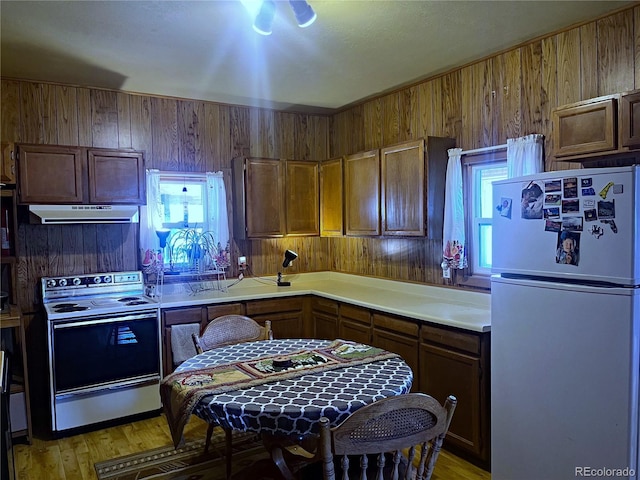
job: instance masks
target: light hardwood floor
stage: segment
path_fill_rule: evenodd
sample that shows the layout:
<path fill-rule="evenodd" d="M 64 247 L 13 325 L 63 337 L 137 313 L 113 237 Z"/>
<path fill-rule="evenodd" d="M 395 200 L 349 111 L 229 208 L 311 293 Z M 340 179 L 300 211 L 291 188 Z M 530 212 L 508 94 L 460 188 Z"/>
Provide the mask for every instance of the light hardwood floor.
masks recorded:
<path fill-rule="evenodd" d="M 171 439 L 164 415 L 55 440 L 46 440 L 35 437 L 31 445 L 19 444 L 14 445 L 14 453 L 16 469 L 16 479 L 22 480 L 97 480 L 94 463 L 171 444 Z M 490 480 L 491 474 L 443 450 L 440 455 L 432 480 Z M 193 439 L 204 438 L 207 424 L 193 415 L 185 430 L 185 439 Z"/>

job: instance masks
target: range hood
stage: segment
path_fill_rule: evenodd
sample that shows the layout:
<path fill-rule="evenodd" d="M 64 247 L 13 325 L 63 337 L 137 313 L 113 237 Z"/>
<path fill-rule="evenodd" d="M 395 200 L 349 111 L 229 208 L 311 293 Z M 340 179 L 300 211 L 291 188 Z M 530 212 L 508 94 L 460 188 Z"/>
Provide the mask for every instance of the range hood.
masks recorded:
<path fill-rule="evenodd" d="M 68 224 L 91 223 L 111 224 L 118 223 L 139 223 L 139 214 L 137 205 L 29 205 L 30 219 L 31 223 L 48 224 Z"/>

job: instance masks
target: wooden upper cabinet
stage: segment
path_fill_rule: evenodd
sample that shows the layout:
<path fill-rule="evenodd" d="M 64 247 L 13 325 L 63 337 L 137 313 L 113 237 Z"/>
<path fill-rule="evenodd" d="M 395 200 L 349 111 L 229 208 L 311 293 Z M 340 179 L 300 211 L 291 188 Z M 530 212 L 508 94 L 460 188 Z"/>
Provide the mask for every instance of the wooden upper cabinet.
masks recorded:
<path fill-rule="evenodd" d="M 145 192 L 145 183 L 144 156 L 143 152 L 130 150 L 90 149 L 80 147 L 49 145 L 18 145 L 18 167 L 19 202 L 25 204 L 142 204 L 146 203 Z"/>
<path fill-rule="evenodd" d="M 342 236 L 344 232 L 343 211 L 343 159 L 341 157 L 322 162 L 320 165 L 320 236 Z"/>
<path fill-rule="evenodd" d="M 553 110 L 553 125 L 554 153 L 556 157 L 561 157 L 613 151 L 617 150 L 617 103 L 618 95 L 611 95 L 563 106 Z"/>
<path fill-rule="evenodd" d="M 248 237 L 282 237 L 285 232 L 285 199 L 282 169 L 282 164 L 281 160 L 258 158 L 246 158 L 245 167 L 246 219 L 246 232 Z"/>
<path fill-rule="evenodd" d="M 381 182 L 383 190 L 382 223 L 382 235 L 425 236 L 425 156 L 424 139 L 381 148 Z"/>
<path fill-rule="evenodd" d="M 36 145 L 18 145 L 19 185 L 19 203 L 45 203 L 61 204 L 82 203 L 85 198 L 85 171 L 86 161 L 81 148 L 75 147 Z"/>
<path fill-rule="evenodd" d="M 88 170 L 89 202 L 97 204 L 103 203 L 120 204 L 137 204 L 141 205 L 146 203 L 145 188 L 145 173 L 143 153 L 138 151 L 126 151 L 95 149 L 89 149 L 88 154 Z"/>
<path fill-rule="evenodd" d="M 346 156 L 344 160 L 345 213 L 345 225 L 346 235 L 354 236 L 380 235 L 381 189 L 380 164 L 380 154 L 378 149 Z"/>
<path fill-rule="evenodd" d="M 286 195 L 286 235 L 317 236 L 319 232 L 319 225 L 318 162 L 286 160 L 286 169 L 285 187 Z"/>
<path fill-rule="evenodd" d="M 626 147 L 636 147 L 640 146 L 640 91 L 637 91 L 621 95 L 620 104 L 620 134 L 621 144 Z"/>

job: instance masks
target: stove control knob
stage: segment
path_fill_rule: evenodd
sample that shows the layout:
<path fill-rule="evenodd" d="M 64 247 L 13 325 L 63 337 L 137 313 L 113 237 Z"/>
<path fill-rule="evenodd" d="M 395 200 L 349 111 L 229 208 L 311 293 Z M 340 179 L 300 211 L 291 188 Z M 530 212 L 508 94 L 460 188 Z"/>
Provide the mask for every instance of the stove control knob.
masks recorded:
<path fill-rule="evenodd" d="M 95 278 L 94 276 L 93 282 L 96 284 L 100 284 L 102 280 L 101 277 L 97 276 Z"/>
<path fill-rule="evenodd" d="M 59 280 L 59 285 L 63 287 L 67 285 L 67 280 L 63 278 Z"/>
<path fill-rule="evenodd" d="M 72 282 L 73 282 L 73 285 L 77 286 L 81 284 L 81 282 L 80 278 L 76 277 L 77 278 L 74 278 Z"/>
<path fill-rule="evenodd" d="M 55 287 L 56 285 L 56 280 L 54 279 L 48 279 L 46 283 L 46 286 L 49 287 Z"/>
<path fill-rule="evenodd" d="M 106 283 L 111 283 L 112 279 L 110 276 L 104 276 L 103 280 L 105 284 Z"/>

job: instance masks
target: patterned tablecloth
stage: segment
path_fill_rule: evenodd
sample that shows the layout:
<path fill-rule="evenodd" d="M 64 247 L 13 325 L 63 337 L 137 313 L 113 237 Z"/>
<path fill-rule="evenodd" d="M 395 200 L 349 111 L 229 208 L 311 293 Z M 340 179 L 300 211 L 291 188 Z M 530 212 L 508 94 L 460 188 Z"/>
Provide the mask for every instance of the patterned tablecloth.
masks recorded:
<path fill-rule="evenodd" d="M 318 432 L 318 419 L 324 415 L 335 425 L 341 423 L 351 413 L 363 406 L 385 397 L 407 393 L 410 389 L 413 377 L 410 367 L 399 357 L 374 362 L 304 375 L 293 379 L 279 380 L 239 390 L 203 397 L 192 412 L 209 423 L 218 423 L 236 430 L 266 432 L 276 435 L 305 435 Z M 330 341 L 306 339 L 285 340 L 251 342 L 214 349 L 192 357 L 179 366 L 176 371 L 183 371 L 214 366 L 271 355 L 281 355 L 304 349 L 312 349 L 329 345 Z"/>

